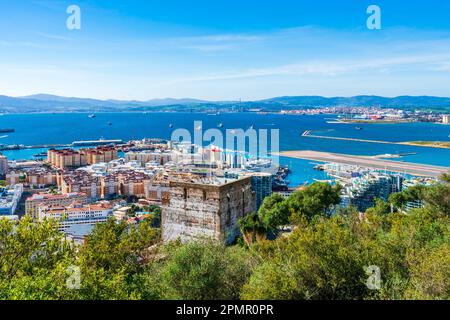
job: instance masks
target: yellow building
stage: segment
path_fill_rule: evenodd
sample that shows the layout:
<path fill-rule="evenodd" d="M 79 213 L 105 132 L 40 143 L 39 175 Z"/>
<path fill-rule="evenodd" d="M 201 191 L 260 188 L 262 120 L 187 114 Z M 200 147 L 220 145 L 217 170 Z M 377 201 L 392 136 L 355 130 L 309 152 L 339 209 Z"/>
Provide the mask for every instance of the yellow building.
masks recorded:
<path fill-rule="evenodd" d="M 443 115 L 443 121 L 441 121 L 445 124 L 450 124 L 450 115 Z"/>
<path fill-rule="evenodd" d="M 94 149 L 81 149 L 79 152 L 85 156 L 87 164 L 91 165 L 92 164 L 109 162 L 118 158 L 118 153 L 116 147 L 100 146 Z"/>
<path fill-rule="evenodd" d="M 84 166 L 87 164 L 85 156 L 79 152 L 75 150 L 71 149 L 63 149 L 59 150 L 53 149 L 49 149 L 47 153 L 47 162 L 60 169 L 74 168 Z"/>

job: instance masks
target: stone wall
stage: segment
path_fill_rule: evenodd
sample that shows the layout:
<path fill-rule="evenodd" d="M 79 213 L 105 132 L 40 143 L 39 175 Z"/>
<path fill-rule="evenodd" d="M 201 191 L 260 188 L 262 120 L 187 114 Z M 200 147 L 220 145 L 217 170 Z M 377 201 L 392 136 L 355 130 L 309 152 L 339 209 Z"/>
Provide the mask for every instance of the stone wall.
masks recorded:
<path fill-rule="evenodd" d="M 184 182 L 170 182 L 169 202 L 163 206 L 162 217 L 162 231 L 164 241 L 175 240 L 179 238 L 183 241 L 187 241 L 207 237 L 227 242 L 231 242 L 238 235 L 238 219 L 254 211 L 255 205 L 255 196 L 251 189 L 251 179 L 249 177 L 219 185 L 207 184 L 200 184 Z"/>

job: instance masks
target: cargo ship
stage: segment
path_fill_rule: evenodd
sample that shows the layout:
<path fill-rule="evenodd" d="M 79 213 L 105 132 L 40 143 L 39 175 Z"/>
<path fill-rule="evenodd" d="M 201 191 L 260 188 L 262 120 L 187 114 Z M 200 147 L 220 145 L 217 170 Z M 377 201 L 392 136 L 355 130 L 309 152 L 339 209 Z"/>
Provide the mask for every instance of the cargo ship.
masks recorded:
<path fill-rule="evenodd" d="M 111 140 L 100 139 L 98 140 L 92 140 L 80 141 L 76 141 L 72 142 L 72 146 L 94 146 L 101 145 L 118 144 L 122 144 L 123 142 L 123 141 L 119 139 Z"/>
<path fill-rule="evenodd" d="M 10 128 L 2 129 L 0 127 L 0 133 L 10 133 L 15 132 L 15 129 L 8 129 Z"/>

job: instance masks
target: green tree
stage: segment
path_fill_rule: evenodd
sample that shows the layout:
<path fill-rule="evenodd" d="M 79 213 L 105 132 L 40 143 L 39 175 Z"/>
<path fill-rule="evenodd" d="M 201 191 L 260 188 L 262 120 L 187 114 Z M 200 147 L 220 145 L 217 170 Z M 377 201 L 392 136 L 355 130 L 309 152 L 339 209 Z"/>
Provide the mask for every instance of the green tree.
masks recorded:
<path fill-rule="evenodd" d="M 405 206 L 409 200 L 408 199 L 408 198 L 404 192 L 398 192 L 390 195 L 389 199 L 389 203 L 391 203 L 393 207 L 400 211 L 401 212 L 403 211 Z"/>
<path fill-rule="evenodd" d="M 61 260 L 74 258 L 74 251 L 70 244 L 58 230 L 58 225 L 56 221 L 52 220 L 45 220 L 39 223 L 34 223 L 31 217 L 26 216 L 19 220 L 17 225 L 11 220 L 0 218 L 0 278 L 6 280 L 10 280 L 17 276 L 22 276 L 27 275 L 32 276 L 36 270 L 43 269 L 51 269 Z"/>
<path fill-rule="evenodd" d="M 335 216 L 331 218 L 317 218 L 312 222 L 298 227 L 288 239 L 282 238 L 277 239 L 274 243 L 276 247 L 275 253 L 271 259 L 263 258 L 264 263 L 257 267 L 250 280 L 244 287 L 241 298 L 248 299 L 353 299 L 362 298 L 367 295 L 368 290 L 365 284 L 366 275 L 365 270 L 367 263 L 355 235 L 350 232 L 344 217 L 340 216 Z"/>
<path fill-rule="evenodd" d="M 149 284 L 159 286 L 159 297 L 166 299 L 187 299 L 191 300 L 204 299 L 238 299 L 242 287 L 246 282 L 251 273 L 252 267 L 252 260 L 249 255 L 242 249 L 238 247 L 227 247 L 220 243 L 210 240 L 191 242 L 186 244 L 166 247 L 165 257 L 163 261 L 150 269 L 149 275 L 150 279 Z"/>
<path fill-rule="evenodd" d="M 406 289 L 405 298 L 410 299 L 449 299 L 450 295 L 450 244 L 446 243 L 434 248 L 423 248 L 410 252 L 407 257 L 407 262 L 409 266 L 410 274 L 410 280 Z"/>
<path fill-rule="evenodd" d="M 391 213 L 391 205 L 387 202 L 381 199 L 377 198 L 376 200 L 375 198 L 375 205 L 372 207 L 366 210 L 367 213 L 370 213 L 380 215 L 386 215 L 390 213 Z"/>
<path fill-rule="evenodd" d="M 289 209 L 294 213 L 294 218 L 301 216 L 311 219 L 317 215 L 324 216 L 328 216 L 330 208 L 334 205 L 338 205 L 340 202 L 340 193 L 341 189 L 340 185 L 331 186 L 330 184 L 317 182 L 308 187 L 293 193 L 288 200 Z"/>
<path fill-rule="evenodd" d="M 281 226 L 286 225 L 289 223 L 290 214 L 288 202 L 279 194 L 275 193 L 265 198 L 258 212 L 261 221 L 268 229 L 275 230 Z"/>
<path fill-rule="evenodd" d="M 0 218 L 0 299 L 56 299 L 64 297 L 63 291 L 65 287 L 66 271 L 67 267 L 75 262 L 75 251 L 72 244 L 58 231 L 58 223 L 53 220 L 45 220 L 35 224 L 30 216 L 24 216 L 17 224 L 11 220 Z"/>
<path fill-rule="evenodd" d="M 439 178 L 442 182 L 449 183 L 450 183 L 450 171 L 449 173 L 445 173 L 440 176 Z"/>

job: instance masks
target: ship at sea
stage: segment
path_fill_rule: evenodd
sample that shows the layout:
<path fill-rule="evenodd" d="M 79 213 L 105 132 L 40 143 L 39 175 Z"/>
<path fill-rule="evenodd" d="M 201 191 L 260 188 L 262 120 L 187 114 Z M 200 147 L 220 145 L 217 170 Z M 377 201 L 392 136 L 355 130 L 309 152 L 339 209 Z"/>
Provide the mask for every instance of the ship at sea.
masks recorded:
<path fill-rule="evenodd" d="M 10 133 L 15 132 L 15 129 L 5 128 L 4 129 L 0 128 L 0 133 Z"/>
<path fill-rule="evenodd" d="M 42 153 L 34 154 L 33 157 L 37 159 L 41 159 L 47 157 L 47 152 L 40 152 Z"/>
<path fill-rule="evenodd" d="M 97 140 L 92 140 L 80 141 L 76 141 L 72 142 L 72 146 L 76 147 L 77 146 L 90 146 L 118 144 L 124 143 L 122 142 L 124 141 L 120 139 L 108 140 L 104 139 L 101 139 Z"/>

